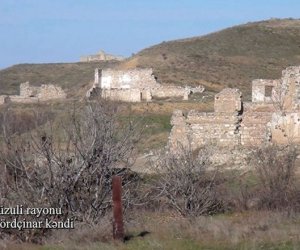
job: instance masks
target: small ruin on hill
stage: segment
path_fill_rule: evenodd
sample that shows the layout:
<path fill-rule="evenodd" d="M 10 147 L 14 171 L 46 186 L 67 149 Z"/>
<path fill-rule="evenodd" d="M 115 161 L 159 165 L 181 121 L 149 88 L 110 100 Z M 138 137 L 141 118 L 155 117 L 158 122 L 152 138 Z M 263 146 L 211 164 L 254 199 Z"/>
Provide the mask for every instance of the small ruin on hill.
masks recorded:
<path fill-rule="evenodd" d="M 20 95 L 12 95 L 6 96 L 4 95 L 0 96 L 0 104 L 7 103 L 7 102 L 28 103 L 33 103 L 41 101 L 46 101 L 56 99 L 64 99 L 66 98 L 66 94 L 62 88 L 58 86 L 50 84 L 44 84 L 39 87 L 35 86 L 30 86 L 29 82 L 25 82 L 20 84 Z"/>
<path fill-rule="evenodd" d="M 215 96 L 214 107 L 214 112 L 209 113 L 192 110 L 185 115 L 182 111 L 178 110 L 174 111 L 171 119 L 172 129 L 169 138 L 169 149 L 176 150 L 179 145 L 186 146 L 190 146 L 193 150 L 207 144 L 211 144 L 225 148 L 232 148 L 236 146 L 257 146 L 265 143 L 272 142 L 279 144 L 300 143 L 300 66 L 287 67 L 283 72 L 281 79 L 273 80 L 267 80 L 261 79 L 252 81 L 252 102 L 242 102 L 242 93 L 237 89 L 232 89 L 228 88 L 223 90 Z"/>
<path fill-rule="evenodd" d="M 95 95 L 99 95 L 103 98 L 120 101 L 133 102 L 150 101 L 154 98 L 160 98 L 160 99 L 172 97 L 177 97 L 187 101 L 189 96 L 192 93 L 201 93 L 204 91 L 204 87 L 200 86 L 194 88 L 168 85 L 162 85 L 158 83 L 153 73 L 152 69 L 145 69 L 117 70 L 111 69 L 95 69 L 95 79 L 92 88 L 87 92 L 86 96 L 89 98 Z"/>
<path fill-rule="evenodd" d="M 108 61 L 112 60 L 121 61 L 125 59 L 124 57 L 120 56 L 113 55 L 105 53 L 103 50 L 100 50 L 97 54 L 85 56 L 81 56 L 80 58 L 80 62 L 87 62 L 104 61 Z"/>

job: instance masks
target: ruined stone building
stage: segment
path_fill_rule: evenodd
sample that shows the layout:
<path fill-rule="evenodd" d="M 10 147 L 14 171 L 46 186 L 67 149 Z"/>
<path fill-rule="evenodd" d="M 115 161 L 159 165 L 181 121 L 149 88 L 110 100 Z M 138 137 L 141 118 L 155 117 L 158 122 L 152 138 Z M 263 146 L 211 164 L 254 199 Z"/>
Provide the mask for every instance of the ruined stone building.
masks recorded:
<path fill-rule="evenodd" d="M 300 66 L 289 67 L 283 71 L 281 79 L 273 80 L 265 80 L 261 79 L 252 81 L 252 102 L 242 102 L 242 93 L 237 89 L 232 89 L 228 88 L 223 90 L 215 96 L 214 105 L 214 112 L 209 113 L 192 110 L 185 115 L 182 111 L 178 110 L 174 111 L 171 119 L 172 129 L 169 138 L 169 148 L 175 150 L 179 145 L 186 146 L 190 145 L 194 149 L 198 148 L 208 143 L 222 147 L 230 148 L 236 146 L 255 146 L 270 142 L 281 144 L 296 143 L 300 143 Z"/>
<path fill-rule="evenodd" d="M 114 60 L 121 61 L 125 59 L 124 57 L 120 56 L 113 55 L 105 53 L 103 50 L 100 50 L 97 54 L 85 56 L 81 56 L 80 58 L 80 62 L 86 62 L 101 61 L 105 61 Z"/>
<path fill-rule="evenodd" d="M 0 96 L 0 104 L 6 103 L 9 102 L 28 103 L 32 103 L 42 101 L 46 101 L 56 99 L 64 99 L 66 98 L 66 94 L 62 88 L 58 86 L 50 84 L 44 84 L 39 87 L 34 86 L 30 86 L 29 82 L 25 82 L 20 84 L 20 95 L 15 95 L 3 96 L 5 95 Z"/>
<path fill-rule="evenodd" d="M 124 70 L 104 69 L 106 70 L 95 69 L 95 79 L 92 87 L 85 96 L 90 97 L 94 95 L 100 95 L 104 98 L 114 100 L 133 102 L 150 101 L 154 98 L 159 98 L 178 97 L 184 100 L 188 100 L 188 96 L 193 92 L 203 92 L 205 87 L 199 86 L 194 88 L 168 85 L 162 85 L 157 82 L 152 70 L 153 69 L 138 69 Z"/>

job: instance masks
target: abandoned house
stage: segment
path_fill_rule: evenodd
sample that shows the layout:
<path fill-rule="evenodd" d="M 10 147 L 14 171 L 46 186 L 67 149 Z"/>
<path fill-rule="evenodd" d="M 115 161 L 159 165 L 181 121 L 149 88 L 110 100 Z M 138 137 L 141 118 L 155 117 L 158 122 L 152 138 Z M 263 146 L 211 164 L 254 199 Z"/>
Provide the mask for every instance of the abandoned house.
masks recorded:
<path fill-rule="evenodd" d="M 199 86 L 194 88 L 168 85 L 162 85 L 158 83 L 153 73 L 152 69 L 145 69 L 117 70 L 111 69 L 104 69 L 106 70 L 95 69 L 95 77 L 93 86 L 89 90 L 86 95 L 88 98 L 98 94 L 103 98 L 119 101 L 133 102 L 150 101 L 154 98 L 162 98 L 177 97 L 184 100 L 188 100 L 189 95 L 196 92 L 201 93 L 204 91 L 204 86 Z"/>
<path fill-rule="evenodd" d="M 255 146 L 269 142 L 281 144 L 296 143 L 300 143 L 300 66 L 293 66 L 285 69 L 282 73 L 281 79 L 273 80 L 265 80 L 261 79 L 252 81 L 252 102 L 242 102 L 242 93 L 237 89 L 226 88 L 219 93 L 215 95 L 214 106 L 214 112 L 201 112 L 194 110 L 190 110 L 185 116 L 181 110 L 174 111 L 171 119 L 172 129 L 169 138 L 168 148 L 175 150 L 179 145 L 186 146 L 190 145 L 192 149 L 198 148 L 208 143 L 222 147 L 230 148 L 239 145 L 247 147 Z"/>
<path fill-rule="evenodd" d="M 102 50 L 101 50 L 97 53 L 92 55 L 82 56 L 80 58 L 80 62 L 89 62 L 104 61 L 108 61 L 112 60 L 121 61 L 125 59 L 124 57 L 110 54 L 107 53 Z"/>
<path fill-rule="evenodd" d="M 6 103 L 9 102 L 28 103 L 32 103 L 42 101 L 46 101 L 54 99 L 64 99 L 66 98 L 66 94 L 62 88 L 58 86 L 50 84 L 44 84 L 39 87 L 30 85 L 29 82 L 25 82 L 20 84 L 20 95 L 4 95 L 0 96 L 0 104 Z"/>

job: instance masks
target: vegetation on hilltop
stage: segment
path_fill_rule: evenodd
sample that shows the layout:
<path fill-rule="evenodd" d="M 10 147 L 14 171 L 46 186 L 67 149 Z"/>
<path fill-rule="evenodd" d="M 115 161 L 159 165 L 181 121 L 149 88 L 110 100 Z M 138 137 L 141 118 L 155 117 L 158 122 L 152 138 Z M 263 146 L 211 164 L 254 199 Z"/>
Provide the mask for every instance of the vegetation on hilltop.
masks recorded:
<path fill-rule="evenodd" d="M 119 62 L 113 61 L 109 61 L 105 62 L 99 62 L 77 63 L 58 63 L 36 64 L 23 64 L 15 65 L 6 69 L 0 70 L 0 87 L 1 91 L 0 94 L 19 94 L 19 87 L 20 83 L 28 81 L 33 85 L 39 86 L 42 84 L 56 84 L 67 90 L 67 93 L 72 96 L 77 96 L 78 92 L 86 87 L 89 82 L 93 81 L 95 68 L 103 68 L 112 67 Z M 86 92 L 82 92 L 83 96 Z"/>
<path fill-rule="evenodd" d="M 78 89 L 84 88 L 93 78 L 94 68 L 117 67 L 123 69 L 137 67 L 152 67 L 159 81 L 164 84 L 192 85 L 203 84 L 209 90 L 218 91 L 225 87 L 236 87 L 241 89 L 247 98 L 250 94 L 251 80 L 259 78 L 279 78 L 282 70 L 288 66 L 300 64 L 300 19 L 271 19 L 266 21 L 254 22 L 236 26 L 203 36 L 166 42 L 144 49 L 132 57 L 120 63 L 114 62 L 71 63 L 61 64 L 20 64 L 0 71 L 0 82 L 1 94 L 18 94 L 18 87 L 21 82 L 29 81 L 36 86 L 42 83 L 54 83 L 68 89 L 72 96 L 78 94 Z"/>
<path fill-rule="evenodd" d="M 184 85 L 201 84 L 205 85 L 207 89 L 218 91 L 225 87 L 236 87 L 242 90 L 247 97 L 250 93 L 251 81 L 258 78 L 279 78 L 282 70 L 288 66 L 300 64 L 300 20 L 288 19 L 271 19 L 267 21 L 257 22 L 236 26 L 203 36 L 186 39 L 165 42 L 143 50 L 123 63 L 121 67 L 152 67 L 158 78 L 162 83 Z"/>

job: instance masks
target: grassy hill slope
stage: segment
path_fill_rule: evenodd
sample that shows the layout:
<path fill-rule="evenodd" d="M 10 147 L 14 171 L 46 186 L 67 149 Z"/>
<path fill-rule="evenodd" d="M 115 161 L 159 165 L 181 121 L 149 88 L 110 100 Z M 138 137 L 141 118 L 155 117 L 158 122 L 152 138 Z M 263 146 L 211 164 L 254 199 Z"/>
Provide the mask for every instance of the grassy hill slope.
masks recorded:
<path fill-rule="evenodd" d="M 59 85 L 65 89 L 67 89 L 68 94 L 72 96 L 76 96 L 81 89 L 86 87 L 90 81 L 93 81 L 95 68 L 99 67 L 100 68 L 113 67 L 119 62 L 112 61 L 108 62 L 100 62 L 78 63 L 60 63 L 38 64 L 21 64 L 17 65 L 1 70 L 0 71 L 0 94 L 19 94 L 19 84 L 23 82 L 29 81 L 30 84 L 38 86 L 42 84 L 48 84 L 50 83 Z"/>
<path fill-rule="evenodd" d="M 165 42 L 143 50 L 122 64 L 123 69 L 137 66 L 142 67 L 153 67 L 154 71 L 158 78 L 162 83 L 175 83 L 180 85 L 191 84 L 204 84 L 209 90 L 218 91 L 225 86 L 240 88 L 244 93 L 249 95 L 251 80 L 258 78 L 278 78 L 284 68 L 290 65 L 296 65 L 300 64 L 300 20 L 288 19 L 270 19 L 272 20 L 250 23 L 233 27 L 201 37 Z"/>
<path fill-rule="evenodd" d="M 209 90 L 216 92 L 225 87 L 239 87 L 249 99 L 252 80 L 258 78 L 279 78 L 284 67 L 300 64 L 300 20 L 290 19 L 272 19 L 267 21 L 255 22 L 233 27 L 200 37 L 165 42 L 143 50 L 132 57 L 120 63 L 116 62 L 41 64 L 24 64 L 16 65 L 0 71 L 0 94 L 18 94 L 20 82 L 28 81 L 32 84 L 37 85 L 44 83 L 54 83 L 68 89 L 68 93 L 72 96 L 83 94 L 88 83 L 93 80 L 94 68 L 117 67 L 123 69 L 137 67 L 152 67 L 159 81 L 164 84 L 192 85 L 203 84 Z"/>

